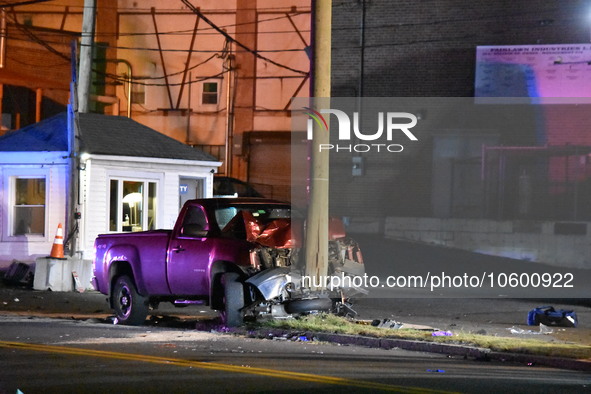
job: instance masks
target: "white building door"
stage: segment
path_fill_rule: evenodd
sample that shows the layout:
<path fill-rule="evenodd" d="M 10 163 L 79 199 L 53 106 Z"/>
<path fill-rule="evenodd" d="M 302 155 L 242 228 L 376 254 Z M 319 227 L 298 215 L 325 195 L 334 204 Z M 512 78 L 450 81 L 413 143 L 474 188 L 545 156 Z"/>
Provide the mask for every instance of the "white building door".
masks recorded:
<path fill-rule="evenodd" d="M 179 210 L 183 205 L 188 200 L 199 198 L 205 198 L 205 178 L 201 178 L 179 177 Z"/>

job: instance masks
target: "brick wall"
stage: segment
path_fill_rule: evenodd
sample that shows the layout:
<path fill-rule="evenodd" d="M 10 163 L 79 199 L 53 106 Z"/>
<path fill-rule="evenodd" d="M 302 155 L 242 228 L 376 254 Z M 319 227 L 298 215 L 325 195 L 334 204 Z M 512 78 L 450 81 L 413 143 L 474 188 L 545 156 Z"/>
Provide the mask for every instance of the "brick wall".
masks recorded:
<path fill-rule="evenodd" d="M 468 97 L 473 95 L 476 45 L 518 45 L 584 43 L 590 40 L 590 25 L 587 19 L 588 5 L 584 0 L 560 1 L 537 0 L 495 1 L 471 0 L 439 0 L 407 1 L 365 0 L 366 8 L 365 28 L 364 85 L 364 96 L 453 96 Z M 362 0 L 335 0 L 333 4 L 333 45 L 332 58 L 334 95 L 354 96 L 359 84 L 360 54 L 360 32 Z"/>
<path fill-rule="evenodd" d="M 363 97 L 472 97 L 474 93 L 474 80 L 476 47 L 484 45 L 526 45 L 580 43 L 589 42 L 591 23 L 587 20 L 588 4 L 581 0 L 568 1 L 528 0 L 504 1 L 430 0 L 416 1 L 366 0 L 363 88 Z M 331 182 L 331 208 L 333 214 L 347 216 L 382 215 L 431 216 L 432 139 L 439 131 L 434 128 L 422 136 L 419 146 L 406 150 L 404 154 L 386 159 L 369 154 L 364 155 L 366 175 L 362 177 L 339 176 L 339 182 Z M 332 93 L 334 97 L 355 97 L 360 89 L 361 50 L 360 41 L 360 26 L 362 22 L 362 0 L 334 0 L 333 7 Z M 499 145 L 532 145 L 543 143 L 532 127 L 539 116 L 536 108 L 523 109 L 507 107 L 504 118 L 510 119 L 508 127 L 500 122 L 490 122 L 490 129 L 499 136 Z M 552 143 L 591 144 L 591 138 L 580 117 L 571 120 L 566 133 L 562 127 L 554 127 L 565 116 L 558 107 L 547 117 L 547 142 Z M 482 122 L 457 119 L 455 123 L 448 119 L 447 131 L 462 130 L 469 132 L 483 127 Z M 346 174 L 351 172 L 351 155 L 331 159 L 331 173 Z M 557 121 L 554 117 L 555 113 L 561 117 Z"/>

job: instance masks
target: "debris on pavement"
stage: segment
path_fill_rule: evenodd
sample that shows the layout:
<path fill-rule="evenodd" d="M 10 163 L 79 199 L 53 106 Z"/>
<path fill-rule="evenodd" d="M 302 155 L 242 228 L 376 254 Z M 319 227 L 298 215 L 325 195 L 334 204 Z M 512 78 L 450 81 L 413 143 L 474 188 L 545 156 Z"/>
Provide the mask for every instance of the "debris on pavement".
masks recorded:
<path fill-rule="evenodd" d="M 4 282 L 10 285 L 23 285 L 31 287 L 33 286 L 34 271 L 31 266 L 25 263 L 21 262 L 17 260 L 13 260 L 13 261 L 7 270 L 4 274 Z"/>
<path fill-rule="evenodd" d="M 453 333 L 449 331 L 436 331 L 432 333 L 432 336 L 436 337 L 439 336 L 453 336 Z"/>
<path fill-rule="evenodd" d="M 445 370 L 439 369 L 428 369 L 425 371 L 430 372 L 441 373 L 445 373 Z"/>
<path fill-rule="evenodd" d="M 554 330 L 545 325 L 541 323 L 539 325 L 539 331 L 527 330 L 522 329 L 514 326 L 507 329 L 512 333 L 510 334 L 521 335 L 547 335 L 551 334 L 555 331 Z"/>
<path fill-rule="evenodd" d="M 380 328 L 395 329 L 399 329 L 403 327 L 403 323 L 388 319 L 379 320 L 381 319 L 376 319 L 371 322 L 371 326 L 372 326 Z"/>
<path fill-rule="evenodd" d="M 369 320 L 357 319 L 353 320 L 355 324 L 364 325 L 369 325 L 374 327 L 390 329 L 408 329 L 424 331 L 438 331 L 439 329 L 427 325 L 413 324 L 395 321 L 395 320 L 384 318 L 386 319 L 377 319 Z"/>
<path fill-rule="evenodd" d="M 556 309 L 552 306 L 543 306 L 532 309 L 528 312 L 527 321 L 527 325 L 536 326 L 539 324 L 543 324 L 547 326 L 577 327 L 578 323 L 578 319 L 576 313 L 572 310 Z"/>
<path fill-rule="evenodd" d="M 72 276 L 74 281 L 75 287 L 74 285 L 74 290 L 79 293 L 83 293 L 85 290 L 84 286 L 82 286 L 82 284 L 78 274 L 76 271 L 72 271 Z"/>

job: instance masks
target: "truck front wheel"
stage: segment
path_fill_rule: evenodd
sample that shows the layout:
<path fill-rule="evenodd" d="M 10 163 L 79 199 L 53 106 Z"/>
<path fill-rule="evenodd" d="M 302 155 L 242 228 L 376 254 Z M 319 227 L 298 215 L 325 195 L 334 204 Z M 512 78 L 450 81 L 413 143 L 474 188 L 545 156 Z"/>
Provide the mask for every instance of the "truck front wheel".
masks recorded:
<path fill-rule="evenodd" d="M 139 294 L 133 281 L 130 277 L 124 275 L 117 278 L 113 287 L 111 295 L 111 300 L 118 322 L 125 325 L 139 325 L 143 324 L 148 313 L 148 305 L 146 297 Z"/>
<path fill-rule="evenodd" d="M 222 320 L 227 327 L 236 327 L 243 324 L 243 314 L 242 309 L 244 306 L 244 292 L 243 283 L 238 279 L 240 278 L 238 274 L 233 272 L 228 272 L 223 274 L 222 279 L 222 283 L 224 291 L 224 308 L 221 313 Z"/>

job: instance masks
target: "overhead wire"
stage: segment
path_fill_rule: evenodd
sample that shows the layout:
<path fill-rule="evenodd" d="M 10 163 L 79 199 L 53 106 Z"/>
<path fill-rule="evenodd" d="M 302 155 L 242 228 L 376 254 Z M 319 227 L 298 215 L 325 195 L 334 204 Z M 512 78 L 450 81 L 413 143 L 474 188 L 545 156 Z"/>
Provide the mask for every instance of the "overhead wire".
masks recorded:
<path fill-rule="evenodd" d="M 54 48 L 44 40 L 38 37 L 25 25 L 20 24 L 13 20 L 14 24 L 30 38 L 35 42 L 41 45 L 67 62 L 71 62 L 71 57 L 59 51 Z M 118 82 L 124 82 L 129 83 L 128 78 L 123 78 L 115 74 L 104 73 L 99 70 L 93 69 L 93 71 L 99 74 L 112 79 Z M 205 80 L 218 78 L 226 72 L 222 71 L 223 72 L 187 82 L 185 83 L 197 83 Z M 189 68 L 190 71 L 210 61 L 220 53 L 219 49 L 216 53 L 203 61 Z M 144 83 L 140 82 L 134 78 L 134 80 L 130 83 L 147 86 L 167 86 L 166 84 L 148 83 Z M 165 76 L 153 77 L 147 77 L 144 79 L 163 79 L 172 76 L 178 75 L 185 72 L 183 71 L 176 72 Z M 169 83 L 168 86 L 179 86 L 183 83 Z"/>
<path fill-rule="evenodd" d="M 382 29 L 402 27 L 414 27 L 424 25 L 435 25 L 445 23 L 455 23 L 463 21 L 469 21 L 477 19 L 481 20 L 511 16 L 518 16 L 523 14 L 521 13 L 508 14 L 482 17 L 473 19 L 453 18 L 446 20 L 433 21 L 424 23 L 418 22 L 407 23 L 385 24 L 374 26 L 366 26 L 366 29 Z M 395 42 L 379 43 L 366 45 L 366 48 L 388 47 L 404 45 L 412 45 L 424 43 L 432 43 L 439 42 L 463 40 L 474 37 L 473 33 L 472 35 L 465 35 L 454 37 L 445 37 L 430 39 L 406 41 L 404 42 Z M 60 53 L 46 46 L 46 44 L 62 44 L 58 42 L 46 40 L 41 40 L 37 37 L 32 37 L 29 30 L 25 30 L 25 35 L 34 41 L 44 46 L 53 53 L 69 61 L 69 57 L 67 58 Z M 126 50 L 160 51 L 156 48 L 118 46 L 110 46 L 109 48 Z M 255 52 L 264 53 L 301 52 L 306 49 L 283 49 L 279 50 L 258 50 Z M 354 49 L 359 47 L 358 45 L 344 46 L 336 45 L 332 48 L 337 50 L 348 49 Z M 201 50 L 195 49 L 191 52 L 204 53 L 217 53 L 217 50 Z M 180 49 L 162 49 L 162 51 L 175 52 L 187 52 L 190 50 Z M 333 31 L 357 29 L 358 27 L 351 28 L 345 27 L 335 27 Z M 27 26 L 15 22 L 15 25 L 20 29 Z M 244 51 L 252 53 L 253 51 L 249 49 L 244 49 Z M 161 32 L 160 34 L 166 34 L 169 32 Z M 157 34 L 155 33 L 144 33 L 147 34 Z M 56 31 L 55 34 L 60 34 Z"/>
<path fill-rule="evenodd" d="M 184 53 L 188 52 L 205 53 L 216 53 L 219 51 L 211 49 L 209 50 L 203 49 L 204 50 L 192 49 L 165 49 L 155 48 L 139 47 L 117 46 L 112 46 L 106 45 L 105 47 L 107 48 L 125 50 L 143 51 L 164 52 L 177 52 Z M 268 50 L 258 50 L 255 52 L 270 53 L 297 52 L 305 52 L 305 49 L 300 49 L 296 48 L 294 49 Z M 290 70 L 296 72 L 303 73 L 303 71 L 292 69 Z M 234 51 L 237 52 L 251 52 L 249 49 L 244 51 Z M 287 68 L 287 66 L 284 66 L 277 63 L 276 65 L 284 67 L 282 68 Z M 274 62 L 271 60 L 266 58 L 266 61 Z M 82 43 L 81 46 L 85 46 Z"/>
<path fill-rule="evenodd" d="M 0 8 L 14 7 L 19 6 L 25 5 L 29 5 L 47 2 L 52 1 L 53 0 L 31 0 L 27 1 L 24 1 L 12 3 L 8 3 L 4 1 L 0 1 Z"/>
<path fill-rule="evenodd" d="M 131 46 L 108 45 L 103 42 L 99 43 L 105 48 L 110 49 L 114 49 L 155 52 L 176 52 L 185 53 L 189 52 L 202 53 L 217 53 L 220 51 L 213 49 L 183 49 L 171 48 L 167 49 L 163 48 L 155 48 Z M 287 49 L 279 49 L 257 50 L 257 52 L 266 53 L 305 52 L 305 48 L 289 48 Z M 60 44 L 63 42 L 59 42 L 45 39 L 45 42 L 49 44 Z M 247 52 L 252 52 L 249 50 L 235 50 L 234 53 Z M 18 24 L 19 28 L 27 25 Z M 59 37 L 59 33 L 52 33 Z M 13 39 L 19 39 L 16 37 L 10 37 Z M 79 45 L 83 46 L 86 44 L 81 44 Z M 30 34 L 26 35 L 30 37 Z"/>
<path fill-rule="evenodd" d="M 181 82 L 177 83 L 149 83 L 139 82 L 139 80 L 134 78 L 132 84 L 140 85 L 145 86 L 181 86 L 185 84 L 192 84 L 201 82 L 213 79 L 220 78 L 229 71 L 225 70 L 214 75 L 199 77 L 190 81 Z M 99 74 L 110 78 L 118 82 L 129 83 L 128 79 L 115 74 L 106 73 L 96 70 L 92 70 Z"/>
<path fill-rule="evenodd" d="M 426 22 L 408 22 L 376 25 L 372 26 L 366 26 L 367 29 L 382 29 L 404 27 L 411 27 L 435 25 L 449 23 L 454 23 L 510 17 L 523 15 L 526 12 L 515 12 L 472 18 L 451 18 L 443 20 L 438 20 Z M 301 70 L 297 70 L 274 61 L 260 54 L 265 52 L 274 53 L 304 51 L 304 49 L 260 50 L 253 50 L 247 47 L 233 38 L 226 32 L 220 31 L 220 28 L 208 19 L 205 21 L 212 26 L 206 30 L 214 29 L 217 33 L 212 34 L 221 34 L 234 42 L 246 52 L 252 53 L 263 60 L 300 74 L 308 74 Z M 412 41 L 379 43 L 366 45 L 367 48 L 376 47 L 387 47 L 405 45 L 410 45 L 451 41 L 463 40 L 475 37 L 473 33 L 454 37 L 445 37 Z M 50 44 L 62 44 L 59 43 L 41 39 L 32 33 L 27 26 L 19 23 L 15 20 L 14 23 L 29 39 L 43 46 L 53 53 L 66 61 L 70 61 L 70 57 L 54 49 Z M 136 50 L 159 51 L 155 48 L 132 47 L 120 46 L 108 47 L 125 50 Z M 217 50 L 193 50 L 193 52 L 204 53 L 213 53 L 205 62 L 209 61 L 220 52 Z M 333 27 L 333 31 L 358 30 L 358 27 Z M 359 48 L 356 44 L 351 46 L 334 46 L 334 50 Z M 186 52 L 190 50 L 176 49 L 163 49 L 163 51 L 178 52 Z M 229 25 L 225 27 L 242 25 L 267 21 L 261 20 L 256 22 L 247 22 L 239 24 Z M 162 32 L 157 34 L 174 34 L 189 31 L 182 31 Z M 287 16 L 282 16 L 266 19 L 271 20 L 283 19 Z M 204 14 L 197 9 L 197 15 L 204 19 Z M 185 71 L 169 74 L 169 76 L 178 75 Z M 191 5 L 189 8 L 195 13 L 195 7 Z M 153 79 L 162 79 L 166 76 L 160 77 L 153 77 Z M 185 4 L 192 4 L 185 0 L 181 0 Z M 155 34 L 157 33 L 137 33 L 140 34 Z M 198 67 L 198 65 L 191 67 L 191 69 Z M 22 2 L 25 3 L 36 3 L 34 2 Z M 550 13 L 551 10 L 543 11 Z"/>
<path fill-rule="evenodd" d="M 228 24 L 218 26 L 224 29 L 228 29 L 235 27 L 249 25 L 253 25 L 257 26 L 262 23 L 275 21 L 291 17 L 307 14 L 310 12 L 297 12 L 293 13 L 284 11 L 284 15 L 274 17 L 259 19 L 255 21 L 249 21 L 245 22 Z M 100 33 L 96 36 L 127 36 L 160 35 L 192 34 L 195 29 L 187 29 L 185 30 L 170 31 L 155 33 L 157 32 L 139 33 Z M 196 30 L 197 31 L 204 35 L 216 35 L 219 33 L 212 27 L 203 27 Z M 266 34 L 289 33 L 293 33 L 293 30 L 283 31 L 262 31 L 258 30 L 249 33 Z M 205 32 L 209 30 L 215 30 L 209 34 Z M 311 30 L 300 30 L 300 32 L 308 32 Z M 192 12 L 187 14 L 187 16 L 194 15 Z"/>
<path fill-rule="evenodd" d="M 26 25 L 19 24 L 14 18 L 13 22 L 17 28 L 24 32 L 31 40 L 46 48 L 47 50 L 68 62 L 70 62 L 70 56 L 64 54 L 51 46 L 31 32 Z"/>
<path fill-rule="evenodd" d="M 436 20 L 431 20 L 427 22 L 399 22 L 388 24 L 365 26 L 367 30 L 395 27 L 412 27 L 430 25 L 435 25 L 448 23 L 471 22 L 479 20 L 496 19 L 505 19 L 509 17 L 532 16 L 531 10 L 524 11 L 507 13 L 508 12 L 492 15 L 485 15 L 467 18 L 451 18 Z M 309 9 L 298 8 L 295 13 L 286 7 L 272 7 L 262 8 L 254 7 L 252 8 L 240 8 L 244 10 L 255 10 L 261 12 L 266 12 L 289 13 L 291 16 L 311 13 Z M 287 18 L 286 14 L 280 16 L 271 18 L 232 24 L 220 25 L 221 28 L 227 28 L 276 20 Z M 556 7 L 546 10 L 537 10 L 546 14 L 550 17 L 554 16 L 557 11 L 566 7 L 576 8 L 577 4 L 561 4 L 560 7 Z M 114 9 L 118 11 L 126 10 L 136 12 L 149 12 L 152 8 L 143 8 L 101 7 L 105 9 Z M 47 2 L 52 0 L 32 0 L 19 3 L 8 3 L 0 1 L 0 6 L 11 6 L 25 4 L 31 4 Z M 342 27 L 333 27 L 332 31 L 354 31 L 360 28 L 356 26 L 349 27 L 350 23 L 346 26 Z M 348 10 L 355 8 L 350 4 L 344 2 L 333 4 L 333 9 L 344 8 Z M 207 9 L 202 13 L 230 12 L 235 11 L 235 9 Z M 103 33 L 103 35 L 148 35 L 157 33 Z M 166 32 L 161 32 L 158 34 L 180 34 L 194 31 L 192 30 L 185 30 Z M 159 12 L 178 12 L 180 9 L 158 9 Z M 63 5 L 53 4 L 45 4 L 45 7 L 65 8 Z M 212 27 L 198 29 L 198 31 L 215 29 Z M 257 34 L 266 33 L 278 33 L 272 31 L 266 32 L 256 31 Z M 84 9 L 84 6 L 69 6 L 69 8 L 77 8 Z M 300 30 L 307 32 L 310 30 Z"/>
<path fill-rule="evenodd" d="M 241 42 L 237 40 L 215 24 L 208 18 L 197 8 L 191 3 L 187 0 L 181 0 L 182 2 L 205 22 L 211 26 L 221 34 L 229 40 L 252 54 L 256 57 L 269 63 L 274 65 L 291 71 L 300 74 L 304 75 L 308 75 L 310 73 L 307 71 L 299 70 L 285 65 L 268 58 L 262 55 L 256 51 L 248 47 Z"/>

